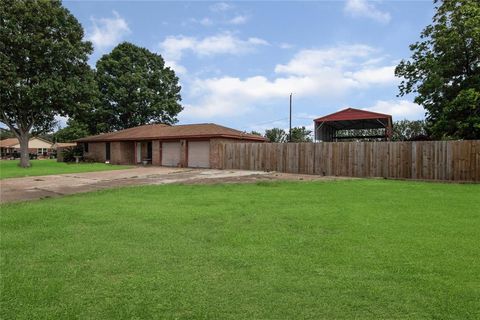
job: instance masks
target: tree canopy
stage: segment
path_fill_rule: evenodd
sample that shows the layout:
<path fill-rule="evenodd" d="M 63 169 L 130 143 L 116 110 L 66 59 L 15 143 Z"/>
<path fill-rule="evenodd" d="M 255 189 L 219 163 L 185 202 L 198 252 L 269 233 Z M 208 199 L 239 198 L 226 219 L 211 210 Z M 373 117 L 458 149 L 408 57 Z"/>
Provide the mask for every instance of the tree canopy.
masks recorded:
<path fill-rule="evenodd" d="M 426 27 L 421 34 L 421 40 L 410 46 L 412 53 L 411 60 L 402 60 L 396 69 L 396 75 L 404 79 L 399 87 L 401 96 L 412 93 L 416 94 L 415 102 L 423 106 L 427 112 L 427 126 L 434 138 L 480 139 L 480 2 L 476 0 L 458 0 L 440 1 L 436 0 L 437 7 L 432 24 Z"/>
<path fill-rule="evenodd" d="M 21 166 L 25 167 L 29 166 L 28 151 L 28 136 L 31 131 L 38 133 L 49 131 L 55 123 L 55 115 L 71 116 L 88 105 L 95 87 L 92 71 L 87 63 L 88 56 L 92 51 L 91 42 L 83 41 L 84 35 L 82 27 L 75 17 L 56 0 L 42 1 L 18 1 L 0 1 L 0 98 L 1 104 L 0 121 L 7 125 L 20 141 L 21 149 Z"/>
<path fill-rule="evenodd" d="M 115 47 L 112 52 L 103 56 L 96 64 L 96 80 L 100 94 L 100 103 L 94 107 L 93 115 L 97 127 L 101 127 L 105 131 L 119 130 L 151 123 L 158 123 L 173 124 L 177 122 L 177 114 L 184 109 L 180 104 L 181 99 L 180 92 L 181 88 L 178 84 L 178 78 L 173 70 L 165 66 L 163 58 L 159 55 L 130 43 L 124 42 Z"/>

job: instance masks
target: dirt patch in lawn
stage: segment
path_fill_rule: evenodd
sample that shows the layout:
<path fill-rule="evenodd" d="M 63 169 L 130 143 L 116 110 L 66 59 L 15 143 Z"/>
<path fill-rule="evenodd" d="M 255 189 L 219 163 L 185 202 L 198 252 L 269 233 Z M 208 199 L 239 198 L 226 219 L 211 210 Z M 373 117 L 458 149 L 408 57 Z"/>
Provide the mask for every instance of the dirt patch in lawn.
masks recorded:
<path fill-rule="evenodd" d="M 341 179 L 346 178 L 329 177 L 271 172 L 236 170 L 190 169 L 169 168 L 161 167 L 140 167 L 132 169 L 98 172 L 68 174 L 6 179 L 2 180 L 0 197 L 1 203 L 40 199 L 78 193 L 125 186 L 146 185 L 156 185 L 176 183 L 185 184 L 207 184 L 230 183 L 252 183 L 264 181 L 278 181 L 282 180 L 297 181 L 307 181 Z"/>

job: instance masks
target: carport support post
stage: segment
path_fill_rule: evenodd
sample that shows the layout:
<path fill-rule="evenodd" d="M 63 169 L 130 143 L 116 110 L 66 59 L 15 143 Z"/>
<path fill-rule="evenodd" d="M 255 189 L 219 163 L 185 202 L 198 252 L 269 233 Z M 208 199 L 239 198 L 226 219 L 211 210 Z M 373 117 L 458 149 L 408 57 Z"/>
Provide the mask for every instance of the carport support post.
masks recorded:
<path fill-rule="evenodd" d="M 387 132 L 387 141 L 391 141 L 393 136 L 393 129 L 391 116 L 389 119 L 388 117 L 388 122 L 386 130 Z"/>

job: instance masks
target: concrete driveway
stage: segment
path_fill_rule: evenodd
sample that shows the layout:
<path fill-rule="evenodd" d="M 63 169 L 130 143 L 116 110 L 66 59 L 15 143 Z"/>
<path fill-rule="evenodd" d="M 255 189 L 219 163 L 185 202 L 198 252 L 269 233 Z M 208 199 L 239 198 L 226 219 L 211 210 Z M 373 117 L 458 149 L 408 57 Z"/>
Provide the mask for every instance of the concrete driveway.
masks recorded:
<path fill-rule="evenodd" d="M 176 183 L 209 183 L 234 181 L 253 181 L 270 174 L 263 172 L 232 170 L 190 169 L 186 169 L 159 167 L 136 167 L 131 169 L 97 172 L 81 173 L 15 178 L 0 180 L 0 203 L 28 200 L 59 196 L 108 188 L 124 186 L 161 184 Z"/>

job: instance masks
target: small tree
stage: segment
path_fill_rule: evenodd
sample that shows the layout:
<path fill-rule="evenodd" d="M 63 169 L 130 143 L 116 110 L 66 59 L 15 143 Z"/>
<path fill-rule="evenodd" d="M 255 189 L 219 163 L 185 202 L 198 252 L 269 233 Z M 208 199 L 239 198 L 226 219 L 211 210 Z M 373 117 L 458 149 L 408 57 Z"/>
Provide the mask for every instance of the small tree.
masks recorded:
<path fill-rule="evenodd" d="M 296 127 L 292 128 L 290 142 L 312 142 L 312 138 L 311 136 L 312 132 L 311 130 L 307 130 L 304 126 L 300 127 Z"/>
<path fill-rule="evenodd" d="M 263 136 L 262 135 L 260 132 L 256 131 L 251 131 L 250 134 L 259 136 Z"/>
<path fill-rule="evenodd" d="M 38 133 L 50 131 L 55 123 L 55 116 L 59 115 L 63 116 L 72 115 L 78 110 L 86 106 L 95 88 L 92 72 L 87 63 L 88 56 L 92 51 L 91 43 L 83 41 L 84 33 L 81 25 L 69 11 L 62 6 L 59 0 L 42 1 L 38 0 L 18 1 L 0 1 L 0 121 L 7 125 L 19 140 L 21 153 L 20 166 L 29 167 L 28 143 L 30 132 Z"/>
<path fill-rule="evenodd" d="M 173 70 L 165 66 L 164 60 L 160 55 L 153 53 L 146 49 L 124 42 L 115 47 L 112 52 L 103 56 L 97 63 L 96 79 L 100 93 L 100 102 L 94 111 L 93 116 L 99 122 L 96 126 L 101 126 L 109 131 L 129 128 L 150 123 L 160 123 L 173 124 L 177 122 L 177 114 L 184 109 L 180 104 L 181 99 L 180 92 L 181 88 L 178 84 L 178 79 Z"/>
<path fill-rule="evenodd" d="M 267 129 L 265 132 L 265 138 L 266 138 L 271 142 L 279 143 L 287 141 L 286 140 L 287 136 L 284 130 L 279 128 L 273 128 L 271 129 Z"/>
<path fill-rule="evenodd" d="M 421 120 L 409 121 L 411 120 L 402 120 L 393 122 L 393 134 L 392 141 L 404 141 L 420 139 L 424 140 L 427 136 L 426 126 L 425 121 Z"/>
<path fill-rule="evenodd" d="M 90 134 L 89 130 L 86 124 L 81 123 L 71 118 L 67 122 L 67 127 L 60 129 L 53 134 L 53 137 L 56 142 L 70 142 L 80 138 L 86 137 Z"/>

